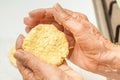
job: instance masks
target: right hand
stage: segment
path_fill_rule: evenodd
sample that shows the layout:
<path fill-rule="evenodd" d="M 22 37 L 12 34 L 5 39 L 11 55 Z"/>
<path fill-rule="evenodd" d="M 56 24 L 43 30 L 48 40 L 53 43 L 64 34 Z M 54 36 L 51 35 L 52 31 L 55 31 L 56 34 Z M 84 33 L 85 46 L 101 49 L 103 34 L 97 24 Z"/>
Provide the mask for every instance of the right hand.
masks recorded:
<path fill-rule="evenodd" d="M 70 51 L 68 59 L 72 61 L 72 62 L 86 70 L 103 75 L 114 79 L 117 74 L 113 72 L 108 73 L 104 71 L 111 69 L 112 68 L 111 66 L 115 63 L 112 63 L 114 59 L 114 56 L 112 56 L 111 52 L 110 52 L 114 46 L 114 44 L 113 44 L 107 39 L 96 29 L 94 25 L 89 22 L 86 16 L 80 13 L 76 12 L 72 12 L 72 11 L 61 8 L 58 4 L 53 7 L 54 8 L 43 9 L 35 10 L 29 13 L 30 17 L 25 18 L 25 24 L 27 25 L 26 29 L 28 33 L 32 27 L 33 28 L 36 25 L 41 23 L 42 24 L 46 23 L 50 23 L 54 24 L 57 28 L 65 33 L 69 43 L 70 48 L 71 47 L 73 47 Z M 118 77 L 117 79 L 119 79 Z"/>

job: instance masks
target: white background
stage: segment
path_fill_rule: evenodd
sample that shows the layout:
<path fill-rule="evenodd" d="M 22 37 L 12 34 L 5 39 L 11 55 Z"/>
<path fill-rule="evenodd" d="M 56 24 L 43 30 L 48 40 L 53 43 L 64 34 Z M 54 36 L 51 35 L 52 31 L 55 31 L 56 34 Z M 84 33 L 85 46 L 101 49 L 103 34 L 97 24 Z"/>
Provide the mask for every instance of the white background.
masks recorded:
<path fill-rule="evenodd" d="M 15 41 L 17 37 L 20 33 L 25 34 L 24 27 L 25 29 L 25 26 L 23 22 L 23 18 L 26 16 L 28 16 L 28 12 L 34 9 L 40 8 L 51 7 L 56 3 L 58 2 L 59 3 L 65 8 L 67 8 L 71 10 L 81 12 L 87 15 L 90 21 L 96 26 L 97 26 L 97 24 L 96 20 L 93 6 L 92 1 L 93 0 L 0 0 L 0 80 L 22 80 L 21 76 L 17 69 L 11 65 L 8 59 L 8 55 L 7 54 L 9 50 L 15 43 Z M 84 76 L 85 80 L 105 80 L 105 78 L 101 76 L 93 74 L 89 72 L 87 72 L 71 64 L 70 65 L 70 66 L 80 73 L 80 74 Z"/>

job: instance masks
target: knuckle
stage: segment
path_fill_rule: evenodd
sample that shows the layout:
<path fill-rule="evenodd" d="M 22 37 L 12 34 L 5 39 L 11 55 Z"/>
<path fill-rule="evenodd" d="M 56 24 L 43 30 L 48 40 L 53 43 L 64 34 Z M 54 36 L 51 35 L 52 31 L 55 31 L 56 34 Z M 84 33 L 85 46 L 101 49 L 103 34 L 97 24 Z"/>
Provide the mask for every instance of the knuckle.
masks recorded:
<path fill-rule="evenodd" d="M 74 17 L 78 19 L 78 17 L 81 21 L 81 19 L 84 20 L 88 20 L 87 16 L 84 14 L 77 12 L 75 12 L 74 15 Z"/>
<path fill-rule="evenodd" d="M 28 65 L 31 64 L 32 56 L 31 58 L 28 54 L 30 53 L 28 53 L 22 57 L 24 58 L 23 61 L 24 59 L 23 63 L 24 65 Z"/>
<path fill-rule="evenodd" d="M 71 19 L 72 17 L 70 15 L 66 15 L 64 18 L 64 21 L 67 21 Z"/>
<path fill-rule="evenodd" d="M 88 20 L 87 16 L 84 14 L 82 14 L 82 17 L 84 20 Z"/>
<path fill-rule="evenodd" d="M 84 14 L 84 19 L 87 20 L 88 20 L 87 16 L 85 15 Z"/>

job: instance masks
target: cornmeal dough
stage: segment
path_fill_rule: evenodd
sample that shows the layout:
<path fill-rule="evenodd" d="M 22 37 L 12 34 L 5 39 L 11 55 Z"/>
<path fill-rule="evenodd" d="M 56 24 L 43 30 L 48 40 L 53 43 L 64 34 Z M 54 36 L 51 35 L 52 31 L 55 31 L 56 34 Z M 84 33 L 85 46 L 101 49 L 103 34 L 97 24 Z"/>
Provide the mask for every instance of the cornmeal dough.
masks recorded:
<path fill-rule="evenodd" d="M 13 46 L 8 53 L 8 55 L 9 59 L 14 66 L 16 66 L 16 60 L 13 55 L 14 55 L 15 51 L 16 51 L 15 46 Z"/>
<path fill-rule="evenodd" d="M 68 47 L 68 42 L 66 38 L 64 33 L 58 30 L 54 25 L 50 24 L 40 24 L 35 27 L 28 33 L 23 42 L 22 47 L 24 50 L 36 56 L 42 61 L 55 65 L 59 65 L 62 64 L 62 61 L 63 63 L 65 56 L 66 58 L 69 52 Z M 10 57 L 11 62 L 15 65 L 15 60 L 13 56 L 13 54 L 15 50 L 15 49 L 16 48 L 12 49 L 12 51 L 10 50 L 9 54 L 11 58 Z"/>

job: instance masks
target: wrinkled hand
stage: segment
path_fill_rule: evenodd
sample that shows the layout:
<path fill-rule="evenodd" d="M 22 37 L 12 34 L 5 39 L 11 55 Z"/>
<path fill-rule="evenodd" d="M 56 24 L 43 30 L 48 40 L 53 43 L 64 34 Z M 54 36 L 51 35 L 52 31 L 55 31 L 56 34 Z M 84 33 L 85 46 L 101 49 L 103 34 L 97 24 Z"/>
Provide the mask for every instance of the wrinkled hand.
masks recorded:
<path fill-rule="evenodd" d="M 41 9 L 34 10 L 29 13 L 29 17 L 26 17 L 24 20 L 25 24 L 27 25 L 26 30 L 28 33 L 35 25 L 39 24 L 43 24 L 46 23 L 50 24 L 54 24 L 57 28 L 65 33 L 67 38 L 68 39 L 70 48 L 72 48 L 70 51 L 68 59 L 69 59 L 74 63 L 79 66 L 89 71 L 103 75 L 109 77 L 114 78 L 119 75 L 118 74 L 114 72 L 110 71 L 110 73 L 109 71 L 112 67 L 112 65 L 114 65 L 113 61 L 115 57 L 113 56 L 116 55 L 111 53 L 112 49 L 116 46 L 113 44 L 107 39 L 96 29 L 94 25 L 89 22 L 86 16 L 82 14 L 77 12 L 73 12 L 69 10 L 61 8 L 61 6 L 57 4 L 53 8 Z M 108 72 L 106 72 L 107 70 Z"/>
<path fill-rule="evenodd" d="M 17 61 L 17 66 L 23 77 L 23 80 L 83 80 L 81 76 L 77 73 L 74 71 L 69 67 L 65 63 L 58 67 L 54 66 L 51 65 L 40 61 L 40 60 L 31 54 L 27 52 L 23 51 L 21 46 L 24 38 L 22 35 L 20 35 L 17 40 L 16 44 L 16 48 L 17 50 L 14 56 L 15 56 L 15 57 Z"/>

